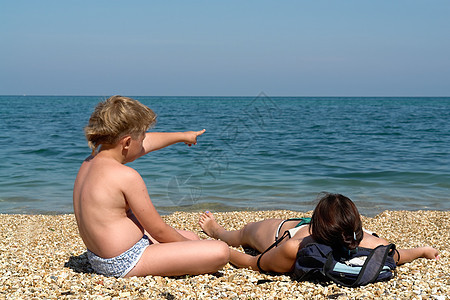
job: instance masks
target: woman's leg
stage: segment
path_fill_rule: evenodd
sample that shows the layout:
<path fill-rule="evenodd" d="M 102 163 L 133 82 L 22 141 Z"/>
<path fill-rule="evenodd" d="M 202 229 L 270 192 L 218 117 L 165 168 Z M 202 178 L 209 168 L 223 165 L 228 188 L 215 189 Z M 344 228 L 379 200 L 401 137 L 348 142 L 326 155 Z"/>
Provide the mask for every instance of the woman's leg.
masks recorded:
<path fill-rule="evenodd" d="M 279 225 L 282 220 L 278 219 L 270 219 L 258 222 L 249 223 L 239 230 L 228 231 L 218 224 L 212 213 L 206 212 L 200 216 L 199 224 L 207 235 L 213 238 L 221 240 L 232 246 L 237 247 L 239 246 L 250 247 L 258 251 L 262 252 L 274 242 L 275 233 Z"/>
<path fill-rule="evenodd" d="M 201 241 L 193 241 L 153 244 L 147 247 L 138 263 L 125 277 L 137 276 L 156 275 L 165 276 L 194 275 L 210 273 L 214 273 L 223 267 L 229 260 L 230 252 L 228 246 L 224 243 L 220 241 L 206 240 Z"/>

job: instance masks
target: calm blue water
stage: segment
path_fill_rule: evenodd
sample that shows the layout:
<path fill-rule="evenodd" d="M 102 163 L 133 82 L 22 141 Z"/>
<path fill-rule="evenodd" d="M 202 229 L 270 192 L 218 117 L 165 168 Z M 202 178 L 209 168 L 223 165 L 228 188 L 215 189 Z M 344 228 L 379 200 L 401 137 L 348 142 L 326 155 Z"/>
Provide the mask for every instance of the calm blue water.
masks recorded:
<path fill-rule="evenodd" d="M 262 95 L 255 97 L 134 97 L 153 109 L 159 115 L 155 131 L 178 131 L 208 129 L 200 138 L 198 145 L 190 148 L 181 143 L 152 153 L 132 163 L 146 181 L 152 201 L 162 214 L 179 210 L 196 211 L 207 209 L 215 211 L 285 209 L 304 211 L 313 209 L 317 195 L 321 191 L 337 192 L 347 195 L 355 201 L 363 214 L 372 216 L 384 210 L 416 210 L 420 209 L 449 210 L 450 172 L 450 98 L 273 98 Z M 79 165 L 90 152 L 83 134 L 83 129 L 95 105 L 105 97 L 0 96 L 0 213 L 72 213 L 72 187 Z"/>

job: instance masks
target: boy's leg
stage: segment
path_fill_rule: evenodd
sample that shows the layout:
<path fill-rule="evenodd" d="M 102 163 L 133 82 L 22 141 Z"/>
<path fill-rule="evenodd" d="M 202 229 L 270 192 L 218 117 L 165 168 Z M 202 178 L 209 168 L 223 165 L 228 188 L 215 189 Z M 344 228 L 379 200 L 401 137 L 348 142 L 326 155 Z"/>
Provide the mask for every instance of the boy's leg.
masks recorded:
<path fill-rule="evenodd" d="M 239 230 L 227 231 L 217 223 L 212 213 L 208 212 L 202 214 L 199 221 L 200 226 L 208 236 L 221 240 L 232 246 L 237 247 L 239 246 L 250 247 L 259 251 L 262 252 L 274 242 L 275 232 L 281 221 L 280 219 L 270 219 L 258 222 L 250 223 L 246 224 L 243 228 Z"/>
<path fill-rule="evenodd" d="M 192 241 L 154 244 L 147 247 L 138 263 L 125 277 L 153 275 L 168 276 L 176 276 L 189 274 L 193 275 L 209 273 L 214 273 L 223 267 L 229 260 L 230 252 L 228 246 L 224 243 L 220 241 L 206 240 L 201 241 Z"/>

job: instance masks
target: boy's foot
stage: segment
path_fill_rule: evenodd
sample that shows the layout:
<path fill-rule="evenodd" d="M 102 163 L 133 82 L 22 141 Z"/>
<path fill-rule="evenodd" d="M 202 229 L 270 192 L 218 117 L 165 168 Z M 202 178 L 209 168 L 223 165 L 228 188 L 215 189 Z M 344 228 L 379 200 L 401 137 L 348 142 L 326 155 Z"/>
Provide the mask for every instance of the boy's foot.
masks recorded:
<path fill-rule="evenodd" d="M 219 239 L 219 234 L 221 231 L 225 231 L 225 229 L 217 223 L 212 213 L 208 211 L 207 211 L 201 215 L 199 221 L 199 225 L 208 236 L 217 239 Z"/>
<path fill-rule="evenodd" d="M 439 252 L 438 250 L 431 247 L 423 247 L 423 253 L 422 257 L 429 259 L 439 259 Z"/>

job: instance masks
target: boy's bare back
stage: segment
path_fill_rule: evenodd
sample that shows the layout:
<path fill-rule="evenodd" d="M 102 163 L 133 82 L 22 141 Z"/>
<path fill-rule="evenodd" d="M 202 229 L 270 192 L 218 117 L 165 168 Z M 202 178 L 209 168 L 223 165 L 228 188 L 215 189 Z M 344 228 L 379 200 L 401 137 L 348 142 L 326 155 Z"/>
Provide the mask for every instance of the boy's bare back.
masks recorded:
<path fill-rule="evenodd" d="M 132 186 L 136 187 L 144 183 L 138 184 L 142 179 L 134 170 L 124 165 L 109 157 L 105 157 L 100 153 L 94 157 L 90 157 L 83 162 L 76 179 L 74 189 L 74 211 L 77 218 L 80 234 L 87 248 L 101 257 L 107 258 L 116 256 L 124 252 L 137 242 L 143 235 L 144 231 L 138 222 L 133 222 L 133 218 L 131 214 L 130 208 L 125 198 L 126 190 Z"/>
<path fill-rule="evenodd" d="M 131 211 L 134 205 L 142 216 L 144 212 L 151 216 L 157 214 L 151 202 L 144 182 L 140 175 L 133 169 L 124 165 L 149 152 L 144 148 L 144 141 L 147 137 L 145 145 L 149 145 L 146 130 L 155 122 L 156 116 L 152 110 L 133 99 L 120 96 L 114 96 L 103 102 L 98 104 L 85 129 L 86 138 L 93 151 L 92 155 L 85 160 L 81 166 L 74 185 L 73 204 L 80 234 L 87 248 L 98 256 L 105 258 L 111 258 L 119 255 L 131 247 L 144 236 L 144 227 L 138 221 Z"/>

